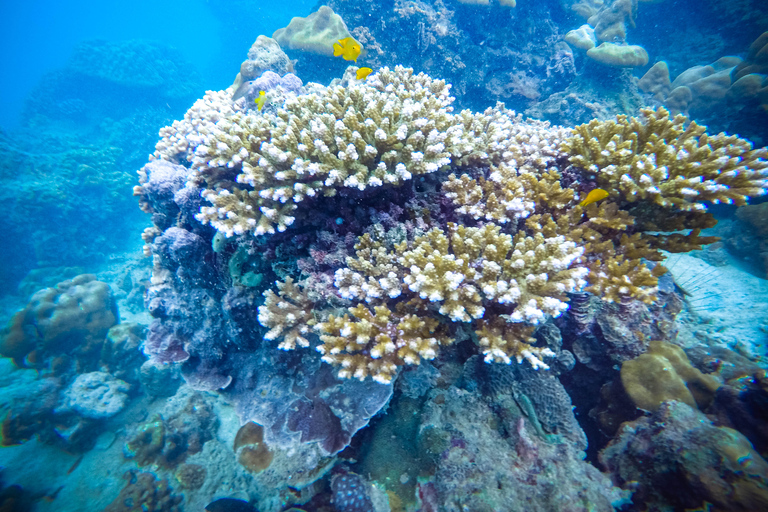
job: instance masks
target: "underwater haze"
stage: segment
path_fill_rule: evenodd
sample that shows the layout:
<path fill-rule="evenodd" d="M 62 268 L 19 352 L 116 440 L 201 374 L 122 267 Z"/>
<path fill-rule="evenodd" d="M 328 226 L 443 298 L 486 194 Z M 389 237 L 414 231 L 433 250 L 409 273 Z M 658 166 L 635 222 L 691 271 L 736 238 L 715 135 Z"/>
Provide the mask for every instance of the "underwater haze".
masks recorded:
<path fill-rule="evenodd" d="M 768 510 L 768 7 L 763 0 L 332 0 L 272 4 L 235 0 L 5 3 L 0 6 L 0 197 L 6 206 L 0 270 L 0 511 L 39 512 L 434 512 Z"/>

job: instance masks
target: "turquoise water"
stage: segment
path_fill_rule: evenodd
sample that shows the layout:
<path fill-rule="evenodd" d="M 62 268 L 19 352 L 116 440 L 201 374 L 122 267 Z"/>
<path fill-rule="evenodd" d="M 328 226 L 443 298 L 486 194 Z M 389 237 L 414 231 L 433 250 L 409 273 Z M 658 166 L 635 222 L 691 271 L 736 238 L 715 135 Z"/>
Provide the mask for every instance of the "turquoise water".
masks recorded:
<path fill-rule="evenodd" d="M 0 196 L 5 204 L 5 241 L 0 248 L 0 511 L 438 511 L 683 510 L 754 511 L 768 509 L 768 201 L 768 8 L 760 1 L 518 0 L 457 0 L 292 2 L 286 6 L 216 0 L 207 2 L 55 3 L 0 4 Z"/>

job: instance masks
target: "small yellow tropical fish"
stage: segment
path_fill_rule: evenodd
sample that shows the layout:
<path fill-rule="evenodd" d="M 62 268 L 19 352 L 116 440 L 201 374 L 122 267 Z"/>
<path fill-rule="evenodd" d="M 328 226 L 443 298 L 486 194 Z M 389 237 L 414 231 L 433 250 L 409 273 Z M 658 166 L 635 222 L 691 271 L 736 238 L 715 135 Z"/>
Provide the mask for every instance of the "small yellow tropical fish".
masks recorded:
<path fill-rule="evenodd" d="M 597 188 L 589 192 L 583 201 L 579 202 L 579 206 L 585 207 L 591 204 L 599 201 L 609 196 L 609 192 L 603 189 Z"/>
<path fill-rule="evenodd" d="M 267 100 L 265 90 L 264 92 L 263 90 L 259 92 L 259 96 L 258 97 L 254 99 L 254 101 L 257 106 L 258 111 L 261 111 L 265 104 L 266 104 Z"/>
<path fill-rule="evenodd" d="M 356 75 L 356 79 L 360 80 L 364 80 L 365 79 L 371 74 L 373 70 L 370 68 L 366 67 L 362 67 L 357 70 Z"/>
<path fill-rule="evenodd" d="M 339 42 L 333 44 L 334 56 L 335 57 L 341 56 L 344 60 L 356 62 L 362 50 L 361 44 L 351 37 L 348 37 L 337 41 Z"/>

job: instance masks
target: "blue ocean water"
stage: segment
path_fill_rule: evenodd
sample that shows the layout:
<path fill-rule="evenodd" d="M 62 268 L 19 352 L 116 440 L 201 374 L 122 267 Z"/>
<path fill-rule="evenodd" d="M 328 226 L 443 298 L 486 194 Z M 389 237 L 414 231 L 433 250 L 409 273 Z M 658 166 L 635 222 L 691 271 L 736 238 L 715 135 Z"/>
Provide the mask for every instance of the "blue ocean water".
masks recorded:
<path fill-rule="evenodd" d="M 0 511 L 351 511 L 768 510 L 768 125 L 768 7 L 760 0 L 728 2 L 677 0 L 335 0 L 272 5 L 256 1 L 0 3 L 0 194 L 5 204 L 5 239 L 0 251 Z"/>

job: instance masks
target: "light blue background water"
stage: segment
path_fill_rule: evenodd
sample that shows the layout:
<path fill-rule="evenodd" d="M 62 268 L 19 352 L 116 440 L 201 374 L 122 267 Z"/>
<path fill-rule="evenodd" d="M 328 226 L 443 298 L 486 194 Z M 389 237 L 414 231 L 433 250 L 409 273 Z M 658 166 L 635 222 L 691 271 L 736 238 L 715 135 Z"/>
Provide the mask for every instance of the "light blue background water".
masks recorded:
<path fill-rule="evenodd" d="M 276 29 L 286 26 L 293 16 L 307 16 L 316 0 L 293 0 L 277 5 L 270 2 L 214 0 L 133 0 L 129 1 L 79 0 L 60 1 L 48 0 L 29 0 L 21 2 L 0 0 L 0 113 L 0 129 L 12 129 L 18 125 L 24 99 L 45 73 L 64 66 L 76 45 L 83 41 L 97 39 L 112 41 L 135 39 L 158 41 L 177 48 L 201 72 L 204 89 L 221 89 L 231 84 L 252 43 L 259 34 L 271 35 Z M 241 14 L 235 16 L 225 16 L 221 14 L 225 7 Z"/>

